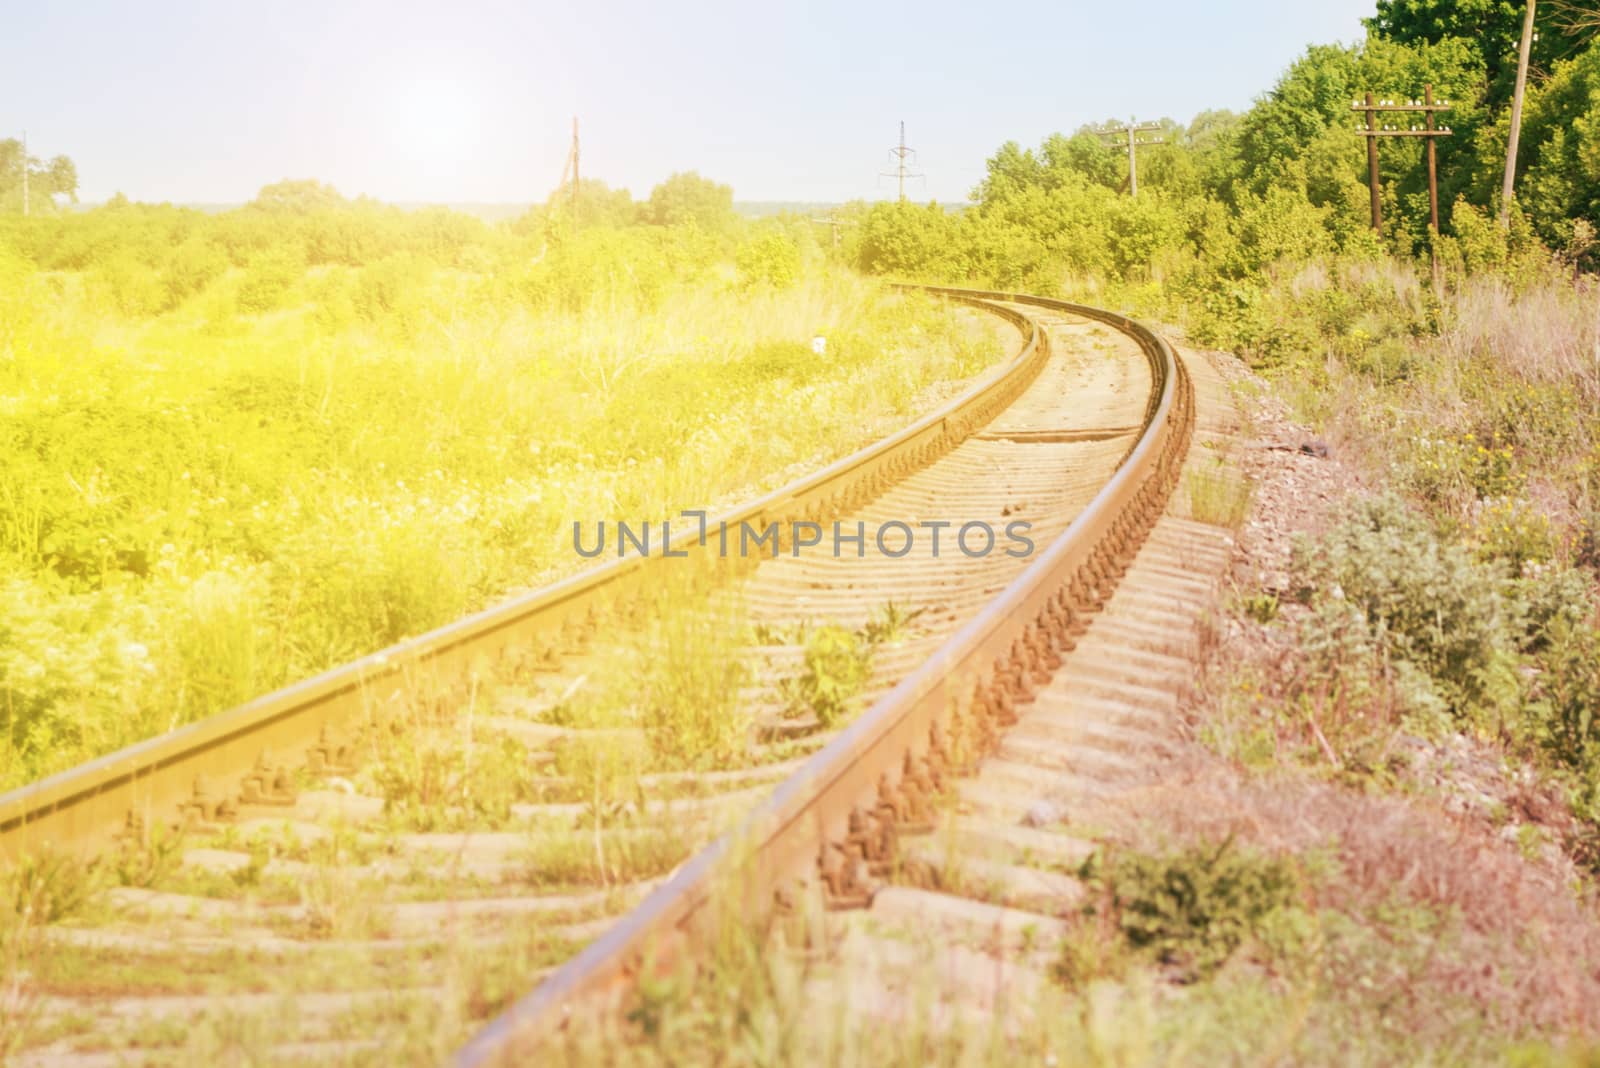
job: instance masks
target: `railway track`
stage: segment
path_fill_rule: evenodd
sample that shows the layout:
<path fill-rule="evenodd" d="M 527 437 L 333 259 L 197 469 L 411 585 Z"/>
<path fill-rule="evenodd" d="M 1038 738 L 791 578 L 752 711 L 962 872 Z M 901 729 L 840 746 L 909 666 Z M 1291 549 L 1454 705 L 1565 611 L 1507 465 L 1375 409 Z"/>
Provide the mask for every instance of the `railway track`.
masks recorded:
<path fill-rule="evenodd" d="M 730 911 L 709 906 L 740 842 L 742 884 L 764 912 L 872 903 L 854 916 L 919 915 L 972 870 L 1008 887 L 981 904 L 1002 911 L 1072 889 L 1050 870 L 1028 875 L 1013 853 L 1080 849 L 1017 822 L 1066 780 L 1053 765 L 1087 744 L 1108 752 L 1140 744 L 1137 708 L 1119 720 L 1112 710 L 1181 675 L 1181 639 L 1162 600 L 1199 596 L 1193 573 L 1218 559 L 1215 537 L 1162 514 L 1191 432 L 1193 395 L 1187 374 L 1162 340 L 1119 317 L 1059 302 L 951 292 L 1017 324 L 1018 355 L 955 401 L 895 436 L 724 518 L 792 533 L 777 556 L 721 557 L 695 542 L 686 561 L 634 555 L 208 721 L 0 798 L 0 851 L 26 863 L 60 918 L 18 945 L 15 987 L 1 1008 L 17 1064 L 439 1061 L 477 1030 L 462 1063 L 517 1059 L 533 1043 L 571 1039 L 559 1027 L 571 1011 L 629 990 L 645 955 L 667 961 Z M 1079 729 L 1071 694 L 1055 719 L 1038 719 L 1058 682 L 1132 648 L 1094 693 L 1107 722 Z M 915 533 L 976 523 L 997 531 L 1021 522 L 1034 552 L 939 552 Z M 906 554 L 886 560 L 868 532 L 862 552 L 799 551 L 796 522 L 854 531 L 913 530 Z M 88 905 L 61 905 L 87 868 L 116 884 Z M 817 997 L 853 998 L 825 969 L 807 977 Z M 884 885 L 909 872 L 924 889 Z"/>

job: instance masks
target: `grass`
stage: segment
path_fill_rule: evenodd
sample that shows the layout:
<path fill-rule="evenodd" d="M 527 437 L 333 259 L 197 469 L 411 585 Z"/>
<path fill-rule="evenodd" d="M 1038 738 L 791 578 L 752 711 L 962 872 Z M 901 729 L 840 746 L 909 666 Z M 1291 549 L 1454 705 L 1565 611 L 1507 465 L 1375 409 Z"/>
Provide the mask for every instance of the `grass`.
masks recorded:
<path fill-rule="evenodd" d="M 1183 486 L 1190 516 L 1200 522 L 1236 529 L 1242 525 L 1248 513 L 1253 489 L 1246 480 L 1228 467 L 1221 457 L 1208 464 L 1192 466 L 1184 472 Z"/>
<path fill-rule="evenodd" d="M 974 373 L 1000 354 L 995 338 L 930 300 L 899 297 L 816 265 L 793 287 L 729 287 L 712 276 L 672 286 L 670 301 L 614 296 L 576 306 L 540 305 L 494 289 L 488 274 L 420 262 L 403 274 L 404 308 L 372 317 L 329 317 L 332 295 L 368 269 L 324 265 L 298 276 L 268 311 L 245 312 L 236 301 L 237 269 L 162 313 L 129 313 L 109 302 L 91 271 L 33 271 L 13 257 L 4 261 L 0 503 L 0 788 L 16 785 L 177 725 L 439 623 L 582 563 L 571 549 L 571 522 L 667 520 L 681 508 L 720 504 L 777 484 L 797 466 L 819 464 L 863 443 L 863 429 L 901 423 L 924 388 Z M 826 334 L 828 357 L 817 359 L 808 341 Z"/>

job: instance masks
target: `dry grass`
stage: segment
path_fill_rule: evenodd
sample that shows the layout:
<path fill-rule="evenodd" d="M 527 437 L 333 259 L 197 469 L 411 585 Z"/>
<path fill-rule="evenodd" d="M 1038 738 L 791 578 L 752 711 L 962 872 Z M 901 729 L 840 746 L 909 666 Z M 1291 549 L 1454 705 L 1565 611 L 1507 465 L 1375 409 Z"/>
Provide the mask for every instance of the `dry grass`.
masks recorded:
<path fill-rule="evenodd" d="M 1237 530 L 1248 514 L 1252 495 L 1251 484 L 1219 456 L 1212 463 L 1192 466 L 1184 474 L 1184 491 L 1190 517 L 1198 521 Z"/>
<path fill-rule="evenodd" d="M 1517 293 L 1505 280 L 1493 275 L 1474 277 L 1458 292 L 1442 342 L 1443 351 L 1457 361 L 1487 360 L 1508 374 L 1533 383 L 1575 383 L 1591 405 L 1600 405 L 1600 281 L 1587 275 L 1574 280 L 1547 281 Z"/>
<path fill-rule="evenodd" d="M 1432 960 L 1421 979 L 1436 993 L 1467 996 L 1505 1030 L 1600 1034 L 1600 924 L 1593 899 L 1575 896 L 1555 871 L 1529 864 L 1517 849 L 1480 828 L 1404 798 L 1364 794 L 1295 776 L 1249 779 L 1201 759 L 1143 796 L 1143 821 L 1130 831 L 1145 842 L 1207 840 L 1230 836 L 1269 850 L 1304 855 L 1326 849 L 1338 863 L 1335 875 L 1316 886 L 1317 904 L 1356 916 L 1375 915 L 1398 904 L 1417 905 L 1459 922 L 1460 940 Z"/>

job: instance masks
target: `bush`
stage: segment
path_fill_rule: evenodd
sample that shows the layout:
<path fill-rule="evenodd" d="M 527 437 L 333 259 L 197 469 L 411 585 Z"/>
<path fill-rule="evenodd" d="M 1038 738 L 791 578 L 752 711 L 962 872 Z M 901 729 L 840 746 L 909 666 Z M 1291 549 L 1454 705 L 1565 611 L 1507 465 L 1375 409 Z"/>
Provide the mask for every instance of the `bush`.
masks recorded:
<path fill-rule="evenodd" d="M 1573 812 L 1581 824 L 1567 844 L 1575 859 L 1593 872 L 1600 873 L 1600 629 L 1557 622 L 1551 629 L 1550 646 L 1542 657 L 1536 700 L 1529 707 L 1547 758 L 1567 775 Z"/>
<path fill-rule="evenodd" d="M 1579 773 L 1581 778 L 1591 785 L 1600 786 L 1600 630 L 1586 626 L 1571 626 L 1563 622 L 1553 626 L 1548 652 L 1541 659 L 1542 673 L 1538 686 L 1538 698 L 1533 707 L 1541 714 L 1546 746 L 1556 763 Z"/>
<path fill-rule="evenodd" d="M 350 297 L 355 313 L 369 322 L 394 321 L 407 326 L 414 325 L 421 308 L 421 295 L 428 282 L 429 268 L 427 263 L 414 255 L 399 254 L 386 257 L 361 269 Z"/>
<path fill-rule="evenodd" d="M 158 313 L 166 303 L 166 293 L 156 271 L 140 260 L 131 250 L 120 250 L 96 264 L 90 271 L 91 286 L 107 309 L 131 318 L 138 318 Z"/>
<path fill-rule="evenodd" d="M 1544 648 L 1558 629 L 1568 629 L 1579 626 L 1589 619 L 1594 610 L 1592 578 L 1582 570 L 1550 566 L 1536 569 L 1517 584 L 1517 591 L 1520 627 L 1524 649 Z"/>
<path fill-rule="evenodd" d="M 764 284 L 780 289 L 790 288 L 798 279 L 801 266 L 799 247 L 786 235 L 779 232 L 768 232 L 740 247 L 736 257 L 736 266 L 741 284 L 747 288 Z"/>
<path fill-rule="evenodd" d="M 1231 838 L 1218 845 L 1196 846 L 1162 855 L 1127 852 L 1112 855 L 1103 877 L 1109 903 L 1126 943 L 1166 963 L 1180 966 L 1192 979 L 1214 972 L 1238 947 L 1300 903 L 1300 880 L 1293 862 L 1234 847 Z"/>
<path fill-rule="evenodd" d="M 303 258 L 296 247 L 280 245 L 255 255 L 250 259 L 245 277 L 238 289 L 237 298 L 239 310 L 248 314 L 266 312 L 279 307 L 290 290 L 303 277 L 305 266 Z"/>
<path fill-rule="evenodd" d="M 211 282 L 225 273 L 229 265 L 227 256 L 213 243 L 202 238 L 191 237 L 173 250 L 163 274 L 167 307 L 175 307 L 206 288 Z"/>
<path fill-rule="evenodd" d="M 697 257 L 692 249 L 697 231 L 688 227 L 685 235 L 672 230 L 665 235 L 606 229 L 587 230 L 551 246 L 544 259 L 526 274 L 523 289 L 534 304 L 576 313 L 597 304 L 608 305 L 624 304 L 644 308 L 656 307 L 675 274 L 672 252 L 686 252 L 689 267 Z"/>
<path fill-rule="evenodd" d="M 1343 599 L 1360 611 L 1373 636 L 1388 643 L 1394 654 L 1415 663 L 1439 683 L 1452 708 L 1461 713 L 1488 698 L 1491 680 L 1511 643 L 1513 608 L 1506 595 L 1508 580 L 1497 566 L 1476 560 L 1464 546 L 1442 542 L 1426 521 L 1395 496 L 1387 495 L 1358 502 L 1349 518 L 1335 528 L 1315 547 L 1303 541 L 1295 546 L 1294 567 L 1298 583 L 1313 597 Z"/>

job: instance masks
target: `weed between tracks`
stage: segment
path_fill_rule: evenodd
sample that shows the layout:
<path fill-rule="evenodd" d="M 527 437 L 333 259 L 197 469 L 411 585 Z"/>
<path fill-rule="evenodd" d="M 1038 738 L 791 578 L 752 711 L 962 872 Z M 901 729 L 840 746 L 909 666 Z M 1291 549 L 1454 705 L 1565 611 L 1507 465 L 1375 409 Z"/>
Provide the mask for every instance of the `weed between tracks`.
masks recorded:
<path fill-rule="evenodd" d="M 348 779 L 303 782 L 302 805 L 327 806 L 316 826 L 259 812 L 244 824 L 180 838 L 159 833 L 85 868 L 64 860 L 27 869 L 28 887 L 63 929 L 111 929 L 133 942 L 118 949 L 52 943 L 49 967 L 15 966 L 16 988 L 28 997 L 6 1008 L 31 1048 L 151 1049 L 186 1064 L 269 1049 L 291 1033 L 329 1041 L 384 1039 L 373 1050 L 427 1059 L 445 1055 L 470 1027 L 534 985 L 538 970 L 565 959 L 640 894 L 756 801 L 781 772 L 762 772 L 763 763 L 802 754 L 820 742 L 823 710 L 803 707 L 809 726 L 781 743 L 770 740 L 758 723 L 790 724 L 808 667 L 806 635 L 841 632 L 860 645 L 863 666 L 873 649 L 907 639 L 917 616 L 890 604 L 857 629 L 822 623 L 799 626 L 774 645 L 777 632 L 752 626 L 738 603 L 706 577 L 687 573 L 641 609 L 639 625 L 611 638 L 597 634 L 572 651 L 560 676 L 526 672 L 480 679 L 459 709 L 429 697 L 425 687 L 390 705 L 364 734 L 362 767 Z M 199 997 L 195 1008 L 105 1030 L 105 1019 L 92 1012 L 25 1013 L 41 996 L 102 999 L 123 993 L 139 997 L 165 992 Z M 287 942 L 305 961 L 207 949 L 207 967 L 185 969 L 197 939 Z M 339 997 L 393 986 L 396 997 L 344 1011 Z M 267 998 L 246 1009 L 203 1008 L 205 1000 L 249 993 Z M 498 901 L 533 897 L 546 902 L 537 913 L 495 913 Z M 37 945 L 49 932 L 28 921 L 7 948 Z M 481 921 L 444 903 L 489 906 Z M 503 946 L 508 924 L 528 933 Z M 729 776 L 721 786 L 704 782 L 707 770 Z M 403 991 L 423 985 L 438 991 L 413 998 Z M 216 903 L 215 916 L 183 902 Z"/>

